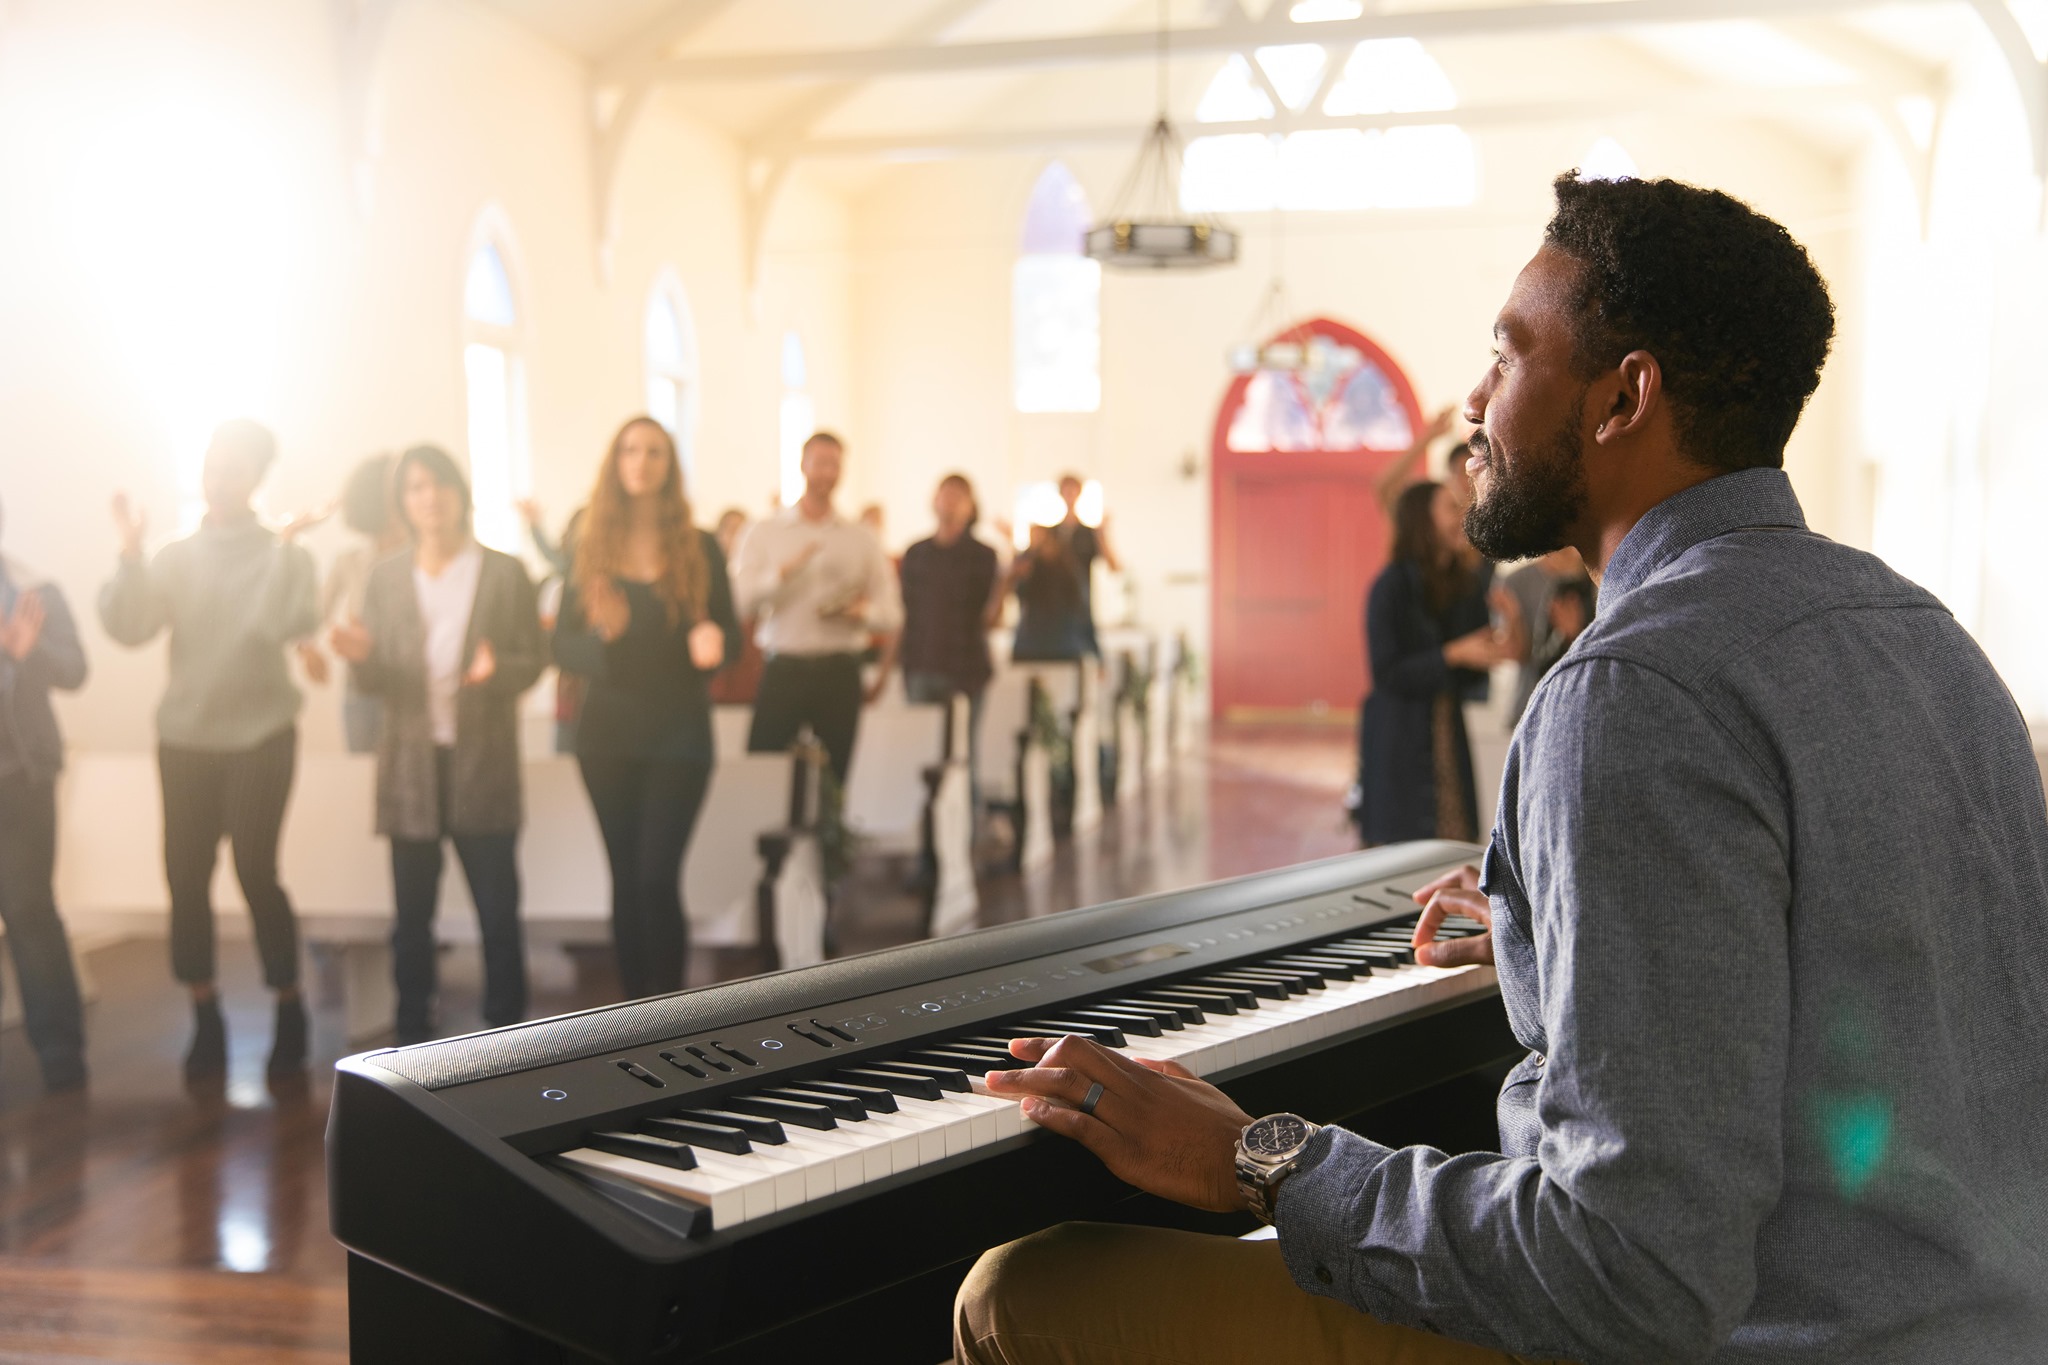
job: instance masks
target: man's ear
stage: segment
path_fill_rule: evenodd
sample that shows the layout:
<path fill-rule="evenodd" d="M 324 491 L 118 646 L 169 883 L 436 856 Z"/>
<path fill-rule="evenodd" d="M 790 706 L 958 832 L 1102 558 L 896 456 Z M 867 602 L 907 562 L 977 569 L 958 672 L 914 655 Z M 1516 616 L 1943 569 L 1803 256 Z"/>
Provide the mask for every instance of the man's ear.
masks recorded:
<path fill-rule="evenodd" d="M 1614 371 L 1599 388 L 1608 397 L 1604 410 L 1598 414 L 1593 440 L 1600 443 L 1611 443 L 1642 432 L 1663 404 L 1661 367 L 1654 356 L 1638 349 L 1623 357 Z"/>

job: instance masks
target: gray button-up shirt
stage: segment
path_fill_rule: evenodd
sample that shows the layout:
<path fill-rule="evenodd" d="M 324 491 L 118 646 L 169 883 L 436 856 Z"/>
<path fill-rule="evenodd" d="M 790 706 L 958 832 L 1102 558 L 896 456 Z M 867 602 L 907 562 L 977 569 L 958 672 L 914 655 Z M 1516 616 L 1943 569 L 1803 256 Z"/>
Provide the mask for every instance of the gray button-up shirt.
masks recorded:
<path fill-rule="evenodd" d="M 1597 1362 L 2048 1362 L 2048 815 L 2026 728 L 1988 660 L 1936 599 L 1869 556 L 1810 533 L 1783 472 L 1753 470 L 1712 479 L 1659 505 L 1630 532 L 1608 566 L 1596 621 L 1536 692 L 1512 748 L 1485 868 L 1503 1002 L 1529 1057 L 1510 1075 L 1497 1104 L 1503 1153 L 1449 1157 L 1326 1129 L 1279 1197 L 1280 1246 L 1298 1284 L 1384 1318 L 1522 1354 Z"/>

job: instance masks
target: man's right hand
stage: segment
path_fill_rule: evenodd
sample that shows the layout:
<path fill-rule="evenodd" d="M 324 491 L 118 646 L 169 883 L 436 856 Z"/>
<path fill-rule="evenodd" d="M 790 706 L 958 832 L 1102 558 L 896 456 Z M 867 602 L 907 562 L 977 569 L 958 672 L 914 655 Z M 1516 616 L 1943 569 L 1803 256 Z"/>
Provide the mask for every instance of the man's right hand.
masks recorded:
<path fill-rule="evenodd" d="M 125 491 L 114 494 L 111 505 L 112 516 L 121 541 L 121 553 L 124 558 L 136 559 L 141 557 L 147 528 L 147 514 L 133 503 Z"/>
<path fill-rule="evenodd" d="M 1468 865 L 1438 878 L 1415 891 L 1412 898 L 1424 909 L 1411 939 L 1420 965 L 1443 967 L 1470 965 L 1494 965 L 1494 955 L 1491 934 L 1491 907 L 1489 898 L 1478 889 L 1479 870 Z M 1459 913 L 1488 927 L 1485 934 L 1456 939 L 1437 940 L 1435 933 L 1446 917 Z"/>

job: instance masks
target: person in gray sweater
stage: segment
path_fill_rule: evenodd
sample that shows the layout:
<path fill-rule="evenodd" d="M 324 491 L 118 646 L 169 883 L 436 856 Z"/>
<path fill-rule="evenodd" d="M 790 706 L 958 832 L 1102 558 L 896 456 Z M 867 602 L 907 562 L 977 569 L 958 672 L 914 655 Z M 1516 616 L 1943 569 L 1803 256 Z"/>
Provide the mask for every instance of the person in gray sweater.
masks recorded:
<path fill-rule="evenodd" d="M 517 709 L 519 696 L 536 682 L 547 660 L 533 586 L 521 562 L 474 540 L 470 488 L 452 457 L 432 446 L 405 451 L 394 473 L 402 514 L 413 536 L 411 549 L 380 561 L 370 572 L 361 619 L 336 628 L 329 638 L 336 653 L 351 663 L 357 690 L 383 699 L 384 722 L 377 753 L 376 829 L 390 839 L 395 901 L 393 940 L 398 1039 L 402 1044 L 432 1037 L 436 972 L 433 928 L 446 840 L 454 844 L 478 911 L 485 965 L 484 1019 L 496 1027 L 524 1018 L 526 992 L 516 845 L 523 809 Z"/>
<path fill-rule="evenodd" d="M 295 913 L 278 875 L 278 849 L 296 763 L 296 723 L 302 698 L 289 673 L 287 651 L 318 628 L 315 563 L 295 538 L 321 518 L 304 515 L 274 534 L 259 521 L 250 501 L 275 458 L 274 437 L 256 423 L 238 419 L 215 430 L 201 475 L 208 510 L 197 532 L 145 558 L 146 516 L 121 493 L 112 506 L 122 545 L 119 566 L 98 599 L 102 626 L 117 643 L 137 648 L 169 632 L 169 680 L 157 712 L 173 972 L 193 994 L 196 1027 L 184 1064 L 189 1082 L 222 1078 L 228 1065 L 225 1026 L 217 996 L 213 909 L 210 891 L 219 843 L 226 837 L 251 915 L 266 983 L 276 994 L 276 1022 L 268 1068 L 274 1077 L 299 1073 L 305 1066 L 308 1026 L 298 987 L 299 946 Z"/>

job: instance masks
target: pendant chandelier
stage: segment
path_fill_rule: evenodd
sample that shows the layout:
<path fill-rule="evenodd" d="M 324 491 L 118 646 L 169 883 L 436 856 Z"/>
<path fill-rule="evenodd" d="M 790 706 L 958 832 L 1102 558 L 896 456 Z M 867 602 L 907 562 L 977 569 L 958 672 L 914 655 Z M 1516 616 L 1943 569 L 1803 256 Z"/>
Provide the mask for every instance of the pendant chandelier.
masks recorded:
<path fill-rule="evenodd" d="M 1162 0 L 1158 58 L 1159 114 L 1139 149 L 1138 156 L 1112 203 L 1111 215 L 1085 234 L 1085 255 L 1111 268 L 1161 270 L 1199 268 L 1233 263 L 1238 255 L 1239 234 L 1206 215 L 1189 215 L 1182 209 L 1179 196 L 1179 176 L 1184 146 L 1168 115 L 1166 8 Z"/>

